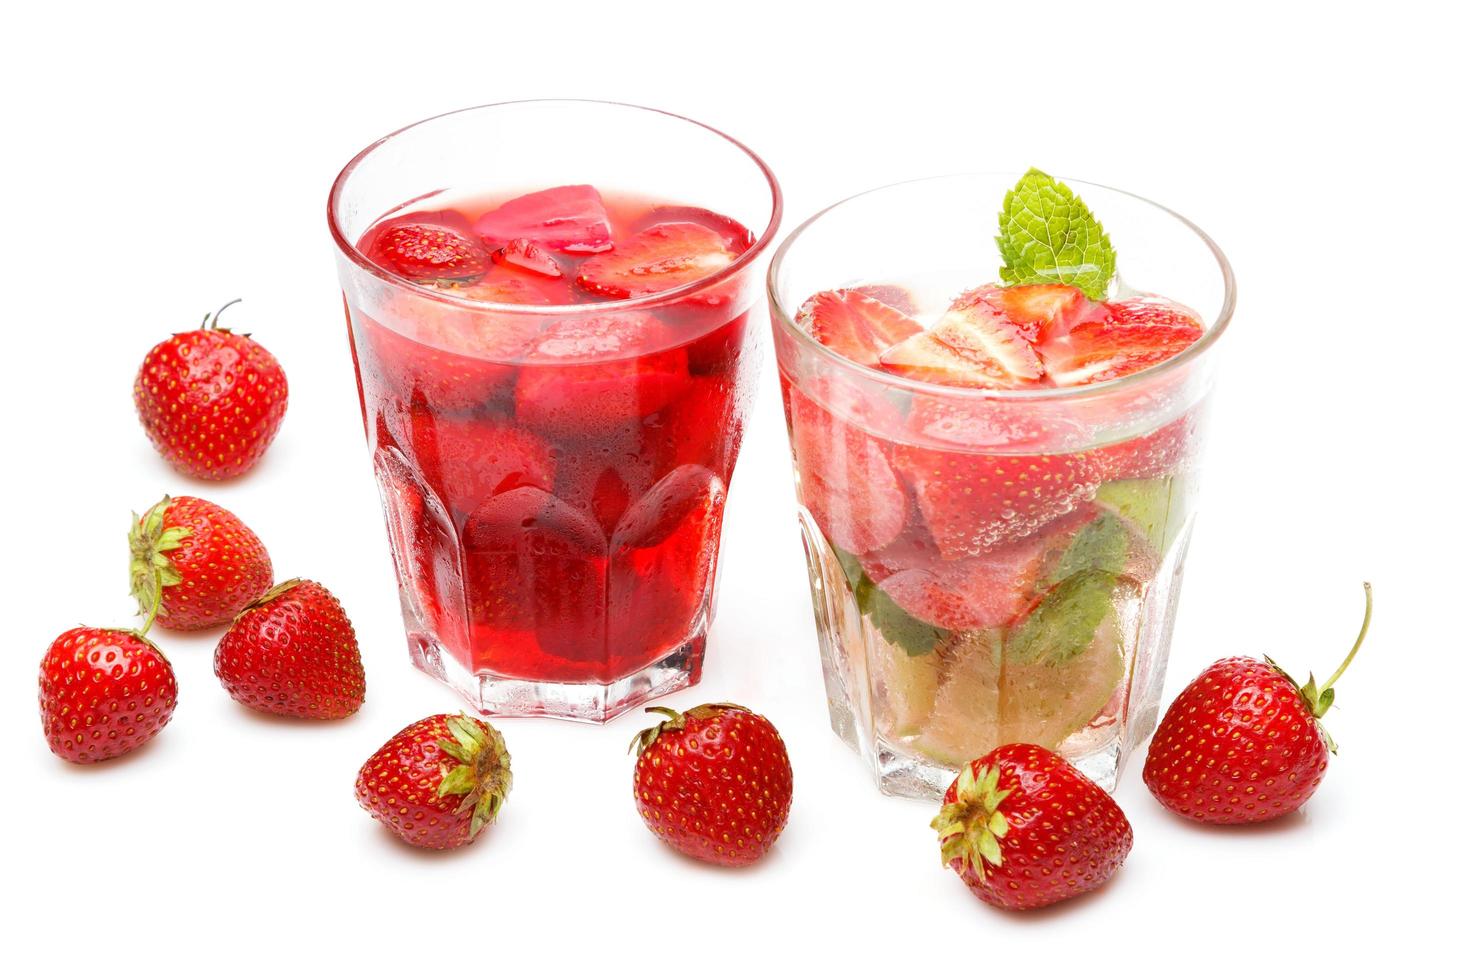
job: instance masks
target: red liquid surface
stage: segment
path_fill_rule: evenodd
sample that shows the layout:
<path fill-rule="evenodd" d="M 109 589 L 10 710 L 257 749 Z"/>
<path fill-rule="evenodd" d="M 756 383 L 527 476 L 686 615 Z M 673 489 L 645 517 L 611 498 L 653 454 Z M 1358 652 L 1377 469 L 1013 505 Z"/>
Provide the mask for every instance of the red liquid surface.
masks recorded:
<path fill-rule="evenodd" d="M 737 453 L 755 365 L 740 274 L 693 295 L 633 311 L 542 312 L 536 306 L 583 304 L 664 290 L 717 271 L 754 243 L 747 229 L 712 212 L 575 188 L 519 199 L 495 198 L 388 217 L 369 230 L 358 245 L 364 253 L 444 294 L 447 303 L 402 288 L 375 309 L 350 309 L 367 429 L 386 506 L 402 593 L 413 617 L 471 671 L 527 680 L 607 683 L 628 676 L 704 633 L 710 608 L 724 500 Z M 381 244 L 403 224 L 437 228 L 460 250 L 451 263 Z M 523 309 L 490 313 L 451 302 L 457 298 L 519 304 Z M 534 248 L 507 242 L 511 235 L 531 238 Z"/>

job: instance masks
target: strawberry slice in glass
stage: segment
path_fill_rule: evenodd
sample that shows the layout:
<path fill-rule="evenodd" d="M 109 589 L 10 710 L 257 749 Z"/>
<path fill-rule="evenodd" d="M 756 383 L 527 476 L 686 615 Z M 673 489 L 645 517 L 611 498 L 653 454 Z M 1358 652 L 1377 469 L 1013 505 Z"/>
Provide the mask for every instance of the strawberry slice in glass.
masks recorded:
<path fill-rule="evenodd" d="M 903 311 L 859 289 L 826 290 L 809 298 L 797 312 L 796 321 L 818 342 L 855 362 L 871 367 L 878 367 L 883 352 L 922 332 L 924 326 Z"/>
<path fill-rule="evenodd" d="M 515 412 L 519 423 L 562 439 L 598 439 L 617 429 L 639 426 L 641 419 L 661 409 L 680 396 L 690 383 L 686 348 L 677 346 L 668 326 L 655 317 L 640 313 L 593 315 L 551 323 L 531 347 L 516 379 Z"/>
<path fill-rule="evenodd" d="M 991 300 L 994 287 L 984 287 L 962 294 L 928 332 L 915 335 L 885 351 L 880 358 L 881 366 L 891 372 L 926 382 L 959 386 L 1007 389 L 1039 384 L 1045 375 L 1044 366 L 1028 338 L 1033 325 L 1015 322 Z"/>
<path fill-rule="evenodd" d="M 690 222 L 668 222 L 652 226 L 614 245 L 609 251 L 585 260 L 578 271 L 577 283 L 582 289 L 599 296 L 618 299 L 646 296 L 673 289 L 717 272 L 731 264 L 740 255 L 720 232 L 704 225 Z"/>
<path fill-rule="evenodd" d="M 1186 307 L 1157 297 L 1139 296 L 1110 304 L 1105 320 L 1080 323 L 1068 329 L 1053 332 L 1044 338 L 1038 349 L 1048 373 L 1058 385 L 1072 386 L 1110 380 L 1132 374 L 1167 360 L 1186 349 L 1204 335 L 1200 318 Z"/>
<path fill-rule="evenodd" d="M 809 394 L 787 386 L 793 452 L 800 479 L 800 496 L 825 537 L 839 548 L 857 555 L 880 548 L 894 540 L 904 527 L 909 499 L 890 459 L 891 445 L 864 429 L 857 420 L 874 420 L 894 427 L 894 409 L 881 402 L 864 403 L 857 397 L 831 387 Z"/>
<path fill-rule="evenodd" d="M 582 254 L 606 251 L 612 244 L 612 233 L 608 214 L 600 194 L 593 186 L 584 184 L 554 187 L 515 198 L 482 215 L 474 222 L 473 231 L 494 249 L 517 239 L 524 239 L 541 246 L 565 252 Z"/>

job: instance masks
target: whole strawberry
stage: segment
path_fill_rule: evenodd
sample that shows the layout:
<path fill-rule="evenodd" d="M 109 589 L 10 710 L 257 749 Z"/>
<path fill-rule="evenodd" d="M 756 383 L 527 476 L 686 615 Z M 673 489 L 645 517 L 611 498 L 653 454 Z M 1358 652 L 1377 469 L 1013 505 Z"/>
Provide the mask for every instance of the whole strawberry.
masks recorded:
<path fill-rule="evenodd" d="M 942 859 L 982 901 L 1007 910 L 1034 909 L 1071 898 L 1101 886 L 1119 869 L 1134 842 L 1131 826 L 1114 799 L 1057 754 L 1036 745 L 1014 743 L 999 747 L 964 767 L 949 788 L 932 826 L 939 834 Z"/>
<path fill-rule="evenodd" d="M 189 496 L 165 497 L 140 518 L 135 514 L 129 537 L 131 594 L 138 600 L 140 615 L 148 615 L 157 607 L 155 621 L 163 627 L 180 630 L 206 629 L 230 622 L 244 607 L 264 593 L 274 580 L 271 560 L 259 538 L 233 513 L 209 501 Z"/>
<path fill-rule="evenodd" d="M 468 715 L 434 715 L 408 726 L 383 745 L 360 769 L 356 783 L 356 795 L 360 805 L 404 841 L 414 846 L 447 850 L 470 842 L 494 821 L 511 787 L 510 758 L 501 734 L 490 725 Z"/>
<path fill-rule="evenodd" d="M 98 762 L 128 753 L 152 739 L 170 720 L 177 701 L 177 683 L 171 666 L 160 650 L 138 631 L 80 627 L 63 632 L 49 647 L 40 665 L 39 695 L 42 724 L 51 751 L 67 761 L 82 764 Z"/>
<path fill-rule="evenodd" d="M 148 351 L 134 383 L 134 400 L 142 424 L 159 453 L 179 472 L 200 479 L 221 480 L 244 474 L 259 460 L 277 433 L 287 406 L 288 389 L 285 375 L 275 358 L 247 334 L 236 334 L 218 326 L 219 311 L 196 330 L 175 334 Z"/>
<path fill-rule="evenodd" d="M 653 834 L 676 850 L 692 858 L 730 867 L 749 865 L 767 852 L 786 825 L 792 799 L 793 779 L 789 758 L 779 733 L 767 719 L 735 704 L 704 704 L 682 713 L 658 706 L 645 710 L 667 716 L 667 720 L 638 734 L 632 745 L 639 751 L 634 773 L 634 793 L 640 815 Z"/>
<path fill-rule="evenodd" d="M 241 704 L 263 712 L 313 720 L 341 719 L 360 709 L 365 695 L 364 672 L 355 631 L 338 600 L 323 585 L 295 578 L 276 585 L 242 611 L 216 646 L 214 669 L 230 696 Z"/>
<path fill-rule="evenodd" d="M 1334 686 L 1355 656 L 1367 634 L 1372 608 L 1371 586 L 1365 582 L 1366 608 L 1361 630 L 1348 656 L 1320 688 L 1312 674 L 1305 685 L 1298 685 L 1272 661 L 1237 656 L 1214 662 L 1185 688 L 1167 710 L 1151 742 L 1143 773 L 1145 784 L 1164 807 L 1189 819 L 1212 824 L 1239 824 L 1266 821 L 1297 810 L 1313 795 L 1324 777 L 1330 755 L 1337 747 L 1319 721 L 1335 701 Z"/>

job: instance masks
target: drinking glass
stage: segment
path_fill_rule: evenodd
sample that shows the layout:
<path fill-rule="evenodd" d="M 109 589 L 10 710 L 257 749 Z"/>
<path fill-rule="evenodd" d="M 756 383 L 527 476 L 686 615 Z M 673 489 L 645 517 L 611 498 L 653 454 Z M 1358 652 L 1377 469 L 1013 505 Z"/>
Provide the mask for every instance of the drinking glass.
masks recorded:
<path fill-rule="evenodd" d="M 936 385 L 859 365 L 817 342 L 799 324 L 803 302 L 818 291 L 866 284 L 878 297 L 900 295 L 931 319 L 961 293 L 996 278 L 992 239 L 997 207 L 1019 174 L 969 174 L 920 180 L 873 190 L 829 207 L 801 225 L 777 249 L 769 271 L 768 290 L 831 727 L 869 763 L 884 793 L 929 798 L 942 794 L 959 766 L 1001 744 L 1028 741 L 1056 750 L 1110 791 L 1128 754 L 1154 728 L 1199 482 L 1200 453 L 1219 340 L 1234 310 L 1231 268 L 1213 241 L 1183 217 L 1132 194 L 1077 181 L 1067 182 L 1104 224 L 1119 257 L 1113 299 L 1146 290 L 1194 308 L 1207 329 L 1183 354 L 1128 377 L 1070 388 L 995 390 Z M 991 528 L 1012 518 L 1011 532 L 995 540 L 952 522 L 978 506 L 982 489 L 1000 501 Z M 1029 525 L 1017 518 L 1038 501 L 1043 493 L 1050 509 Z"/>
<path fill-rule="evenodd" d="M 712 128 L 665 112 L 608 102 L 554 100 L 494 104 L 441 115 L 401 129 L 359 152 L 335 180 L 328 207 L 368 443 L 385 512 L 412 661 L 487 714 L 553 716 L 602 722 L 639 703 L 697 683 L 713 610 L 723 509 L 758 368 L 760 344 L 751 323 L 761 287 L 757 265 L 779 224 L 782 197 L 771 171 L 749 149 Z M 749 230 L 748 246 L 733 262 L 676 288 L 633 298 L 546 305 L 484 300 L 471 291 L 410 281 L 374 265 L 358 248 L 365 232 L 386 216 L 444 208 L 468 195 L 511 197 L 540 189 L 584 184 L 677 207 L 666 213 L 672 220 L 731 219 Z M 566 331 L 589 342 L 571 345 L 509 343 Z M 598 347 L 601 338 L 639 330 L 634 346 Z"/>

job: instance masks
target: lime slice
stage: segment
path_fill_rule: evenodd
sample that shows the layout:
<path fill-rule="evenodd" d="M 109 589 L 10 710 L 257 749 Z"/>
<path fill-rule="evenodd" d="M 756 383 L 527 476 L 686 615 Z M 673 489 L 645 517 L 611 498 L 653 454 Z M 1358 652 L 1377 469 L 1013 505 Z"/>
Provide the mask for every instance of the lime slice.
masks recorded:
<path fill-rule="evenodd" d="M 934 700 L 934 709 L 913 744 L 914 749 L 939 764 L 958 767 L 997 746 L 1001 673 L 999 635 L 995 630 L 955 633 L 941 650 L 947 672 Z"/>
<path fill-rule="evenodd" d="M 910 655 L 905 649 L 885 641 L 875 629 L 869 632 L 873 676 L 875 681 L 875 712 L 880 732 L 891 738 L 904 738 L 916 735 L 933 709 L 939 685 L 940 656 L 937 652 L 921 655 Z"/>
<path fill-rule="evenodd" d="M 1177 538 L 1182 528 L 1187 510 L 1181 487 L 1174 477 L 1112 481 L 1102 484 L 1096 494 L 1096 502 L 1108 508 L 1132 524 L 1160 555 L 1165 554 Z"/>
<path fill-rule="evenodd" d="M 1021 664 L 1008 655 L 1001 672 L 999 687 L 999 721 L 997 743 L 1024 742 L 1055 749 L 1064 739 L 1089 725 L 1113 698 L 1124 675 L 1124 651 L 1115 611 L 1110 606 L 1086 649 L 1062 662 L 1048 657 Z"/>

